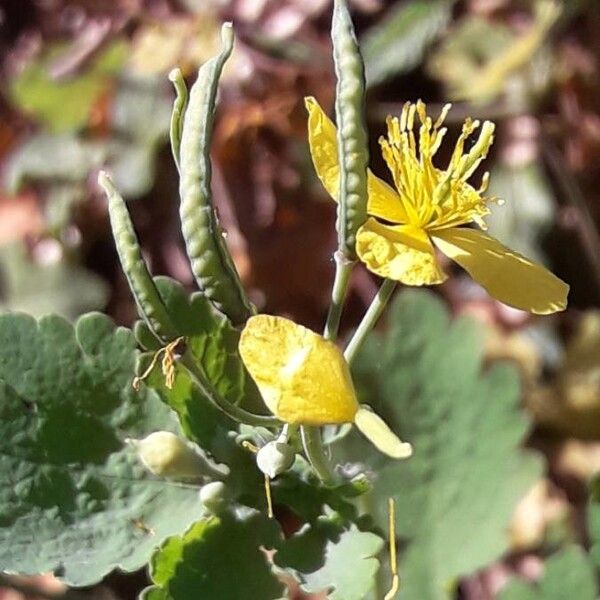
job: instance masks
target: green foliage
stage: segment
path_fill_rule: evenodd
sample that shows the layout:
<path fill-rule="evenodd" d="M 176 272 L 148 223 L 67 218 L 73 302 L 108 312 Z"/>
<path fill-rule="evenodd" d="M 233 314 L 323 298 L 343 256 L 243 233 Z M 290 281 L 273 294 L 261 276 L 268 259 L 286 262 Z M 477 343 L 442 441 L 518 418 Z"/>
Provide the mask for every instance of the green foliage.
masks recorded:
<path fill-rule="evenodd" d="M 210 301 L 200 292 L 188 294 L 181 284 L 168 277 L 158 276 L 154 280 L 175 328 L 177 336 L 185 336 L 187 347 L 191 352 L 196 363 L 202 366 L 204 372 L 216 391 L 233 404 L 241 404 L 251 409 L 265 409 L 259 392 L 246 370 L 238 354 L 239 330 L 233 327 L 226 317 L 214 308 Z M 143 347 L 154 351 L 160 346 L 142 323 L 138 323 L 135 328 L 136 336 Z"/>
<path fill-rule="evenodd" d="M 169 102 L 164 93 L 165 85 L 161 82 L 151 79 L 141 81 L 123 76 L 120 80 L 111 103 L 111 136 L 104 140 L 91 140 L 73 132 L 43 133 L 33 135 L 11 155 L 4 178 L 6 188 L 14 194 L 24 185 L 30 182 L 41 182 L 45 184 L 62 185 L 68 183 L 79 186 L 79 193 L 82 199 L 86 197 L 86 181 L 92 171 L 107 165 L 116 186 L 126 198 L 135 198 L 147 193 L 154 180 L 154 159 L 159 143 L 165 136 L 169 127 Z"/>
<path fill-rule="evenodd" d="M 369 445 L 351 434 L 342 455 L 348 460 L 366 460 L 373 467 L 379 466 L 369 504 L 380 525 L 386 527 L 386 500 L 390 495 L 396 499 L 398 535 L 402 548 L 400 552 L 403 596 L 405 600 L 434 600 L 448 598 L 458 578 L 483 566 L 501 555 L 507 549 L 506 528 L 514 506 L 541 473 L 538 458 L 517 449 L 528 429 L 527 419 L 518 411 L 519 389 L 517 374 L 507 365 L 496 366 L 482 375 L 482 345 L 477 325 L 464 318 L 449 323 L 449 315 L 439 300 L 427 293 L 410 291 L 402 293 L 390 309 L 389 328 L 385 336 L 372 336 L 356 361 L 355 375 L 363 399 L 381 413 L 401 438 L 413 444 L 415 452 L 411 460 L 394 462 L 374 456 Z"/>
<path fill-rule="evenodd" d="M 0 248 L 0 311 L 24 311 L 36 317 L 51 313 L 55 313 L 71 320 L 90 310 L 101 308 L 105 305 L 108 295 L 107 286 L 100 277 L 80 266 L 67 256 L 52 264 L 38 264 L 28 258 L 25 247 L 20 244 L 11 244 Z"/>
<path fill-rule="evenodd" d="M 136 570 L 147 562 L 154 548 L 167 536 L 182 530 L 202 514 L 196 489 L 155 479 L 145 472 L 134 453 L 124 442 L 125 437 L 141 437 L 154 430 L 176 427 L 170 414 L 152 392 L 135 393 L 130 386 L 136 355 L 134 340 L 129 330 L 114 327 L 108 318 L 98 314 L 90 314 L 78 320 L 74 327 L 55 315 L 37 321 L 25 315 L 5 315 L 0 317 L 0 514 L 0 563 L 5 570 L 30 573 L 54 570 L 70 583 L 82 586 L 96 582 L 113 569 Z"/>
<path fill-rule="evenodd" d="M 344 528 L 335 517 L 320 517 L 311 525 L 306 526 L 299 532 L 287 540 L 277 553 L 275 559 L 278 565 L 292 570 L 298 579 L 303 583 L 302 588 L 308 592 L 327 591 L 330 600 L 361 600 L 373 587 L 376 574 L 379 568 L 379 561 L 373 557 L 382 549 L 383 541 L 380 537 L 370 532 L 362 532 L 354 525 Z"/>
<path fill-rule="evenodd" d="M 57 46 L 44 60 L 29 65 L 9 87 L 11 100 L 25 111 L 32 114 L 54 132 L 70 131 L 84 125 L 88 119 L 93 104 L 107 88 L 109 84 L 109 76 L 117 71 L 124 59 L 126 48 L 124 43 L 116 42 L 107 48 L 84 73 L 63 81 L 53 80 L 49 72 L 52 60 L 56 60 L 62 49 Z"/>
<path fill-rule="evenodd" d="M 178 334 L 185 337 L 188 351 L 216 392 L 232 404 L 256 410 L 265 410 L 258 390 L 246 371 L 237 352 L 237 347 L 240 333 L 212 304 L 200 291 L 189 296 L 180 284 L 167 277 L 156 277 L 155 282 Z M 182 427 L 187 436 L 216 458 L 231 467 L 231 475 L 228 482 L 234 495 L 244 489 L 260 491 L 261 481 L 252 456 L 235 441 L 236 423 L 216 408 L 184 369 L 178 366 L 173 389 L 165 388 L 163 375 L 157 368 L 148 383 L 157 390 L 163 399 L 179 416 Z M 135 329 L 136 336 L 144 347 L 154 351 L 160 344 L 151 335 L 144 323 L 138 322 Z M 150 357 L 148 353 L 138 367 L 138 371 L 145 369 Z"/>
<path fill-rule="evenodd" d="M 248 600 L 253 599 L 270 600 L 282 597 L 283 587 L 273 574 L 263 548 L 268 549 L 279 543 L 281 535 L 276 521 L 270 520 L 263 515 L 253 511 L 248 514 L 236 515 L 225 513 L 219 516 L 212 516 L 196 522 L 184 535 L 169 538 L 151 560 L 151 577 L 157 587 L 147 589 L 142 596 L 146 600 L 189 600 L 193 598 L 199 600 Z"/>
<path fill-rule="evenodd" d="M 449 22 L 453 0 L 410 0 L 409 2 L 399 3 L 384 20 L 373 27 L 364 36 L 362 42 L 362 50 L 365 61 L 367 82 L 368 86 L 376 85 L 416 67 L 422 59 L 425 50 Z"/>
<path fill-rule="evenodd" d="M 576 545 L 561 551 L 548 559 L 545 565 L 543 576 L 537 584 L 531 584 L 518 580 L 513 581 L 498 595 L 498 600 L 563 600 L 567 599 L 588 600 L 597 600 L 599 591 L 595 573 L 589 559 L 583 550 Z"/>

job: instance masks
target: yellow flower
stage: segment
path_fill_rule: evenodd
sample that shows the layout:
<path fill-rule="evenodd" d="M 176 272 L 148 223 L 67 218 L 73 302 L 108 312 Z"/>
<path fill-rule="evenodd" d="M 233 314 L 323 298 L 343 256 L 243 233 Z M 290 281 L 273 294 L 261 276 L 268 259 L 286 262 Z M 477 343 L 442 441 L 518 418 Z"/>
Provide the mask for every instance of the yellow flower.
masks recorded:
<path fill-rule="evenodd" d="M 486 120 L 483 124 L 477 140 L 468 151 L 464 149 L 469 138 L 480 126 L 479 121 L 466 120 L 451 157 L 449 166 L 444 170 L 438 169 L 432 162 L 446 132 L 442 125 L 451 105 L 446 105 L 435 123 L 427 116 L 425 104 L 419 101 L 415 104 L 405 103 L 400 119 L 387 117 L 388 136 L 380 139 L 383 155 L 394 181 L 396 190 L 368 171 L 368 212 L 370 216 L 357 233 L 356 252 L 369 270 L 382 277 L 396 280 L 408 285 L 428 285 L 441 283 L 447 278 L 436 258 L 435 247 L 462 267 L 495 298 L 511 306 L 537 314 L 546 314 L 566 309 L 569 286 L 540 265 L 509 249 L 482 231 L 464 226 L 473 223 L 485 230 L 484 218 L 489 212 L 488 204 L 495 199 L 483 195 L 487 189 L 489 174 L 485 173 L 480 189 L 476 189 L 467 182 L 486 155 L 493 141 L 494 124 Z M 335 127 L 314 98 L 306 98 L 310 148 L 317 174 L 331 196 L 337 200 L 339 183 L 339 170 Z"/>
<path fill-rule="evenodd" d="M 239 349 L 243 362 L 257 385 L 269 410 L 279 419 L 289 424 L 318 426 L 330 424 L 354 423 L 379 450 L 395 458 L 406 458 L 412 454 L 412 447 L 407 443 L 403 443 L 371 409 L 358 403 L 347 363 L 338 347 L 312 331 L 285 318 L 266 315 L 256 315 L 248 320 L 240 338 Z"/>

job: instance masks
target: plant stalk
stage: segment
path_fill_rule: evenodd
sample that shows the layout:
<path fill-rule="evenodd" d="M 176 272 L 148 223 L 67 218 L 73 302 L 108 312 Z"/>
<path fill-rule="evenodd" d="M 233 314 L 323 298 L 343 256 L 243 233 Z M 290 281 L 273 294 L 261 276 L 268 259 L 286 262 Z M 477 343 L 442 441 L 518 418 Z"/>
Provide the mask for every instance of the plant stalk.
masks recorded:
<path fill-rule="evenodd" d="M 336 268 L 331 301 L 324 330 L 324 338 L 328 340 L 333 341 L 337 338 L 342 311 L 346 296 L 351 272 L 355 264 L 355 262 L 348 259 L 339 249 L 334 255 L 334 259 L 336 264 Z"/>
<path fill-rule="evenodd" d="M 387 278 L 381 286 L 346 348 L 344 352 L 344 356 L 349 365 L 353 361 L 365 340 L 367 335 L 372 329 L 381 315 L 398 283 Z"/>

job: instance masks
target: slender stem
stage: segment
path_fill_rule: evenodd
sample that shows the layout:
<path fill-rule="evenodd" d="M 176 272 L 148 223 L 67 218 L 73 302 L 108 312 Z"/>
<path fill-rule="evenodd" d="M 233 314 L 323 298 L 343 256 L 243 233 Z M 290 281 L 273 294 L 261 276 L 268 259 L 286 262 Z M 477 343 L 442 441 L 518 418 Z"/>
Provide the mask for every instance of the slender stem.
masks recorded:
<path fill-rule="evenodd" d="M 366 338 L 368 334 L 374 326 L 388 302 L 397 284 L 394 280 L 386 279 L 380 288 L 347 346 L 344 353 L 346 361 L 351 364 Z"/>
<path fill-rule="evenodd" d="M 337 337 L 342 311 L 347 292 L 351 272 L 354 266 L 355 262 L 348 259 L 338 250 L 334 255 L 336 266 L 335 277 L 332 292 L 331 302 L 324 331 L 324 335 L 325 339 L 334 341 Z"/>
<path fill-rule="evenodd" d="M 247 411 L 229 402 L 218 393 L 214 389 L 207 380 L 205 376 L 195 363 L 190 355 L 187 352 L 179 361 L 186 369 L 194 382 L 201 390 L 207 399 L 218 409 L 232 419 L 238 422 L 253 426 L 272 427 L 280 427 L 281 423 L 277 418 L 270 416 L 257 415 Z"/>
<path fill-rule="evenodd" d="M 335 478 L 332 472 L 324 451 L 320 429 L 317 427 L 301 427 L 301 436 L 305 452 L 308 459 L 319 478 L 326 485 L 330 485 L 335 482 Z"/>

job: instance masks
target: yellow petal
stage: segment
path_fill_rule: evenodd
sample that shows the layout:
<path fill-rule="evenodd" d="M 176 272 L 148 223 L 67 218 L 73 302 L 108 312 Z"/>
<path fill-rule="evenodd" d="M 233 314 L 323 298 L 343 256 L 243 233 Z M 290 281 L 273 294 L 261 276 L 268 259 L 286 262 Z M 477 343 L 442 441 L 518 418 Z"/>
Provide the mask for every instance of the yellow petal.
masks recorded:
<path fill-rule="evenodd" d="M 400 459 L 411 457 L 413 451 L 411 444 L 403 442 L 395 435 L 381 418 L 368 407 L 364 406 L 357 411 L 354 422 L 358 429 L 382 452 L 393 458 Z"/>
<path fill-rule="evenodd" d="M 308 133 L 310 150 L 317 175 L 332 198 L 337 201 L 339 185 L 339 167 L 337 149 L 336 127 L 313 97 L 306 97 L 305 104 L 309 114 L 308 123 Z M 401 204 L 398 194 L 386 183 L 368 170 L 368 213 L 394 223 L 407 223 L 407 216 Z"/>
<path fill-rule="evenodd" d="M 258 387 L 266 404 L 273 414 L 283 421 L 293 424 L 319 425 L 352 422 L 359 407 L 357 401 L 348 366 L 339 348 L 319 335 L 285 318 L 266 315 L 257 315 L 249 319 L 242 333 L 239 345 L 240 354 L 245 365 Z"/>
<path fill-rule="evenodd" d="M 468 272 L 474 280 L 485 288 L 491 296 L 513 307 L 536 314 L 548 314 L 566 309 L 569 286 L 542 266 L 531 261 L 518 253 L 507 248 L 493 238 L 478 230 L 462 228 L 451 228 L 431 232 L 432 239 L 438 248 L 447 256 L 456 262 Z"/>
<path fill-rule="evenodd" d="M 446 275 L 442 272 L 435 256 L 435 251 L 427 235 L 424 231 L 409 225 L 386 226 L 373 219 L 369 219 L 357 232 L 356 250 L 359 257 L 369 270 L 382 277 L 399 281 L 407 285 L 429 285 L 441 283 L 446 279 Z"/>

